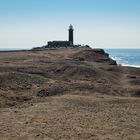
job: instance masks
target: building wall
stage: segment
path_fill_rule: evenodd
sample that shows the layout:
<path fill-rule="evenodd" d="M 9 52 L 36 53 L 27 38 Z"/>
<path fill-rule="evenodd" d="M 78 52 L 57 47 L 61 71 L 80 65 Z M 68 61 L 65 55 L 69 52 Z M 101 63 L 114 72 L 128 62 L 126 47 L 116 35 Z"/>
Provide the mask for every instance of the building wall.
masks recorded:
<path fill-rule="evenodd" d="M 67 47 L 71 45 L 71 42 L 67 41 L 49 41 L 48 44 L 49 47 Z"/>

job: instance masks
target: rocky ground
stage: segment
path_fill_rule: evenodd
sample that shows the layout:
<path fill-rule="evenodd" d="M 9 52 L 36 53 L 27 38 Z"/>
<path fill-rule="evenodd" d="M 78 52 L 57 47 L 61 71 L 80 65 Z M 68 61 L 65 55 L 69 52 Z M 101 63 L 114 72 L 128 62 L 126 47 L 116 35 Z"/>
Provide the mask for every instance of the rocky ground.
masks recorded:
<path fill-rule="evenodd" d="M 140 69 L 127 67 L 117 66 L 115 61 L 110 59 L 107 53 L 100 49 L 80 48 L 60 48 L 56 49 L 47 49 L 43 51 L 34 51 L 8 52 L 0 52 L 0 140 L 56 140 L 60 139 L 87 140 L 139 140 L 140 138 Z"/>

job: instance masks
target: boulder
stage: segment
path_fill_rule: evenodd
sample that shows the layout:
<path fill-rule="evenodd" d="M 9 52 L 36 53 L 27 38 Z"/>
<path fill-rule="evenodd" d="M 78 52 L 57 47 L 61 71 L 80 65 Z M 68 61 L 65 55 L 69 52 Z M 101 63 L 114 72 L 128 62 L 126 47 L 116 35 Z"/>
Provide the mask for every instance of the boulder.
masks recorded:
<path fill-rule="evenodd" d="M 41 97 L 45 97 L 49 96 L 49 92 L 47 90 L 43 89 L 39 91 L 38 92 L 37 96 Z"/>

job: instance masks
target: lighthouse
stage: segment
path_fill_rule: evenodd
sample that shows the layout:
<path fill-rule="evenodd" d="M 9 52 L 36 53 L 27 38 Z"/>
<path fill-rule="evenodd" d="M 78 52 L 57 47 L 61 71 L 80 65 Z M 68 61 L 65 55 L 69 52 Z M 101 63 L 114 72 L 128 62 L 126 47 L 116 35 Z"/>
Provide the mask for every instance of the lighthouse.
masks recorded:
<path fill-rule="evenodd" d="M 70 24 L 68 31 L 68 41 L 62 41 L 64 40 L 60 41 L 48 41 L 48 45 L 45 47 L 51 48 L 55 48 L 64 47 L 68 48 L 69 47 L 74 47 L 77 45 L 74 45 L 74 38 L 73 40 L 74 36 L 73 38 L 73 32 L 74 30 L 72 25 Z"/>
<path fill-rule="evenodd" d="M 72 46 L 73 44 L 74 41 L 73 40 L 73 32 L 74 30 L 72 25 L 70 25 L 69 28 L 69 41 L 71 44 Z"/>

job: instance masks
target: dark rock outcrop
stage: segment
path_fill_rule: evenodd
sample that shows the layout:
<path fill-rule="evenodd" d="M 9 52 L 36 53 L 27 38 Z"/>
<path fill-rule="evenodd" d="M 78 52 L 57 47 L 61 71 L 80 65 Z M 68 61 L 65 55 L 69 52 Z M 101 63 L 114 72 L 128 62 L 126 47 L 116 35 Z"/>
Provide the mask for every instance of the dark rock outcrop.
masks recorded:
<path fill-rule="evenodd" d="M 109 54 L 108 54 L 102 49 L 86 49 L 88 50 L 83 50 L 77 53 L 72 56 L 71 57 L 78 60 L 83 61 L 88 61 L 92 62 L 90 61 L 101 63 L 112 65 L 117 65 L 116 61 L 112 60 L 109 56 Z"/>
<path fill-rule="evenodd" d="M 43 89 L 39 91 L 38 92 L 37 96 L 41 97 L 45 97 L 49 96 L 49 92 L 47 90 Z"/>

